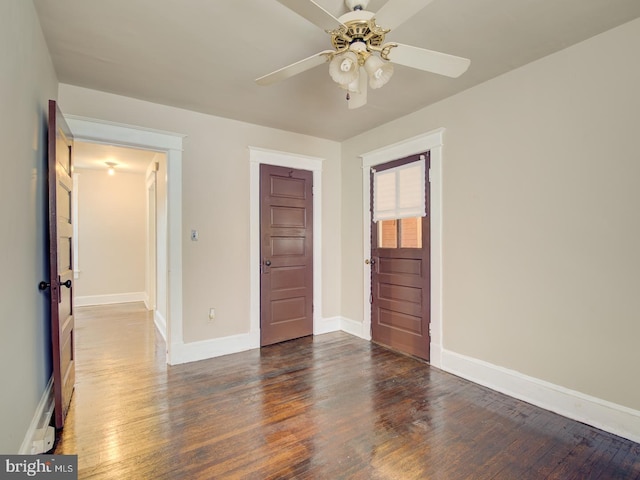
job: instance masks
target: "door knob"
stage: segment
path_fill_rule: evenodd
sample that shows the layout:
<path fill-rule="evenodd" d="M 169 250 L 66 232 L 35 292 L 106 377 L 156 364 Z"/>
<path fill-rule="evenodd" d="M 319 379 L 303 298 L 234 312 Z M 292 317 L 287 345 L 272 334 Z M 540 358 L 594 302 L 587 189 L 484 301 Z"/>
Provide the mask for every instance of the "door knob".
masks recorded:
<path fill-rule="evenodd" d="M 266 266 L 271 266 L 271 262 L 270 260 L 266 260 L 265 263 Z"/>
<path fill-rule="evenodd" d="M 50 283 L 49 282 L 41 281 L 38 285 L 39 290 L 43 291 L 50 287 Z M 72 284 L 72 282 L 69 278 L 68 280 L 59 284 L 60 286 L 64 286 L 67 288 L 71 288 Z"/>
<path fill-rule="evenodd" d="M 370 265 L 368 264 L 373 265 L 375 264 L 375 259 L 366 259 L 365 262 L 365 264 Z"/>

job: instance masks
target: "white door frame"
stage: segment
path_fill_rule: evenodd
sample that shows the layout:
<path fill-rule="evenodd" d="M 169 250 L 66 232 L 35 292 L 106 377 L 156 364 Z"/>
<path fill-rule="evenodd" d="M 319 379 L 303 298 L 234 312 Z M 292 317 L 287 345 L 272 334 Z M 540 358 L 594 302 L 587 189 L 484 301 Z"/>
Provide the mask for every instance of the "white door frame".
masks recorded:
<path fill-rule="evenodd" d="M 444 129 L 439 129 L 360 155 L 362 159 L 363 213 L 363 241 L 365 258 L 369 258 L 371 250 L 370 172 L 371 167 L 409 156 L 430 151 L 430 224 L 431 232 L 430 236 L 431 296 L 430 323 L 430 364 L 440 368 L 442 364 L 442 204 L 442 153 Z M 363 333 L 366 339 L 371 339 L 371 306 L 370 302 L 371 284 L 371 266 L 364 263 L 363 257 L 363 283 L 364 287 L 363 298 L 364 312 Z"/>
<path fill-rule="evenodd" d="M 260 268 L 261 264 L 260 255 L 260 165 L 265 164 L 312 171 L 313 175 L 313 302 L 314 306 L 313 315 L 313 331 L 314 335 L 326 333 L 325 328 L 322 324 L 322 220 L 322 158 L 306 156 L 253 147 L 249 147 L 250 153 L 250 288 L 250 328 L 251 348 L 260 348 Z"/>
<path fill-rule="evenodd" d="M 71 115 L 64 115 L 75 139 L 82 141 L 154 150 L 165 153 L 167 160 L 167 229 L 166 233 L 167 245 L 166 252 L 157 251 L 157 255 L 166 255 L 167 294 L 166 343 L 167 364 L 173 364 L 173 351 L 183 344 L 182 292 L 182 146 L 184 135 Z"/>
<path fill-rule="evenodd" d="M 157 210 L 156 205 L 157 201 L 156 194 L 156 186 L 157 166 L 158 164 L 154 158 L 153 164 L 147 168 L 146 177 L 146 258 L 145 281 L 145 303 L 148 310 L 156 311 L 157 253 L 157 222 L 156 218 Z"/>

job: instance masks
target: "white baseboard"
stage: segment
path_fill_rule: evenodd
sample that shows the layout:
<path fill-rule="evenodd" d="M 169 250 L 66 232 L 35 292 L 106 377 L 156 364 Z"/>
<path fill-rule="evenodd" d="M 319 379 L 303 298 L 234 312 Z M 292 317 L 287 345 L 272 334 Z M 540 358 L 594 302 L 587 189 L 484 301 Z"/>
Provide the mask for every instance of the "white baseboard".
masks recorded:
<path fill-rule="evenodd" d="M 350 334 L 366 340 L 371 340 L 370 332 L 364 332 L 364 324 L 341 316 L 340 329 L 343 331 Z"/>
<path fill-rule="evenodd" d="M 37 439 L 38 430 L 46 428 L 50 423 L 54 408 L 53 383 L 53 375 L 49 381 L 38 404 L 30 425 L 26 433 L 18 454 L 25 455 L 29 455 L 39 453 L 34 450 L 34 443 Z"/>
<path fill-rule="evenodd" d="M 83 296 L 76 296 L 74 299 L 74 304 L 76 307 L 113 304 L 139 302 L 144 302 L 146 297 L 146 292 L 133 292 L 131 293 L 112 294 Z"/>
<path fill-rule="evenodd" d="M 202 341 L 187 343 L 173 343 L 171 346 L 171 355 L 170 364 L 174 365 L 192 362 L 221 356 L 236 353 L 253 349 L 260 347 L 260 337 L 259 332 L 255 333 L 250 332 L 248 333 L 235 335 Z"/>
<path fill-rule="evenodd" d="M 167 339 L 167 334 L 166 336 L 167 329 L 167 325 L 166 320 L 162 314 L 156 310 L 154 313 L 154 323 L 158 331 L 163 338 L 166 345 Z"/>
<path fill-rule="evenodd" d="M 257 348 L 260 348 L 260 336 L 259 332 L 250 332 L 248 333 L 235 335 L 214 339 L 188 343 L 173 343 L 171 347 L 171 355 L 170 364 L 174 365 L 202 360 L 249 350 Z M 331 317 L 314 321 L 314 335 L 318 335 L 335 331 L 344 330 L 344 318 L 340 317 Z M 349 321 L 349 326 L 353 325 L 352 329 L 357 331 L 357 325 L 362 325 L 357 322 Z"/>
<path fill-rule="evenodd" d="M 154 310 L 156 307 L 150 300 L 149 296 L 145 291 L 144 296 L 144 303 L 147 310 Z"/>
<path fill-rule="evenodd" d="M 338 331 L 341 329 L 341 317 L 337 316 L 338 317 L 332 317 L 314 320 L 313 330 L 313 334 L 318 335 Z"/>
<path fill-rule="evenodd" d="M 429 360 L 429 365 L 442 369 L 442 354 L 443 350 L 441 346 L 433 342 L 434 338 L 432 336 L 431 339 L 432 341 L 430 345 Z"/>
<path fill-rule="evenodd" d="M 442 366 L 443 370 L 510 396 L 606 431 L 633 441 L 640 443 L 640 411 L 636 410 L 588 395 L 473 358 L 444 349 L 442 353 Z"/>

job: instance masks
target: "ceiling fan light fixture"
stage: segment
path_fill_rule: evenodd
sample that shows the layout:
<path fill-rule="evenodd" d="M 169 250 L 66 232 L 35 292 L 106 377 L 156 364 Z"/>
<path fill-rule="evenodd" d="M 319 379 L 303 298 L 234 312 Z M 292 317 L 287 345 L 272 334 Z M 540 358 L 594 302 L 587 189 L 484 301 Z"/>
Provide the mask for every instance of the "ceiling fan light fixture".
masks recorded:
<path fill-rule="evenodd" d="M 353 93 L 357 94 L 361 93 L 362 86 L 361 78 L 366 78 L 366 74 L 364 72 L 360 72 L 353 81 L 347 84 L 339 84 L 339 87 L 345 90 L 349 93 Z"/>
<path fill-rule="evenodd" d="M 359 75 L 356 79 L 344 87 L 349 91 L 347 92 L 357 93 L 361 93 Z"/>
<path fill-rule="evenodd" d="M 334 56 L 329 65 L 329 72 L 333 80 L 340 85 L 346 88 L 350 84 L 358 79 L 358 73 L 359 67 L 357 54 L 348 51 Z"/>
<path fill-rule="evenodd" d="M 389 81 L 392 76 L 394 71 L 393 64 L 383 61 L 379 56 L 371 55 L 365 62 L 364 67 L 369 77 L 369 85 L 374 89 L 382 87 Z"/>

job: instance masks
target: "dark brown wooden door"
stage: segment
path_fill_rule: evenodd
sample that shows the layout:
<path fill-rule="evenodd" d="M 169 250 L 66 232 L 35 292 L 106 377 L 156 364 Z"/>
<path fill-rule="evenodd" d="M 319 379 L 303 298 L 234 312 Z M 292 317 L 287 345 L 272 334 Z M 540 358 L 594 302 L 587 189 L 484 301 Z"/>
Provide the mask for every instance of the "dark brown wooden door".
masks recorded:
<path fill-rule="evenodd" d="M 261 345 L 267 345 L 313 334 L 313 251 L 312 172 L 261 164 Z"/>
<path fill-rule="evenodd" d="M 49 214 L 50 268 L 51 326 L 53 353 L 53 364 L 55 407 L 55 423 L 57 429 L 63 427 L 73 392 L 75 379 L 74 328 L 73 305 L 72 222 L 71 210 L 72 200 L 72 135 L 55 101 L 51 100 L 49 104 L 48 161 Z"/>
<path fill-rule="evenodd" d="M 371 295 L 372 313 L 372 340 L 401 352 L 429 360 L 430 336 L 429 332 L 430 314 L 430 221 L 428 172 L 429 168 L 429 155 L 425 152 L 425 189 L 427 216 L 402 219 L 372 222 L 372 290 Z M 376 171 L 381 171 L 420 160 L 421 154 L 376 166 Z M 373 192 L 373 172 L 372 175 L 372 194 Z"/>

